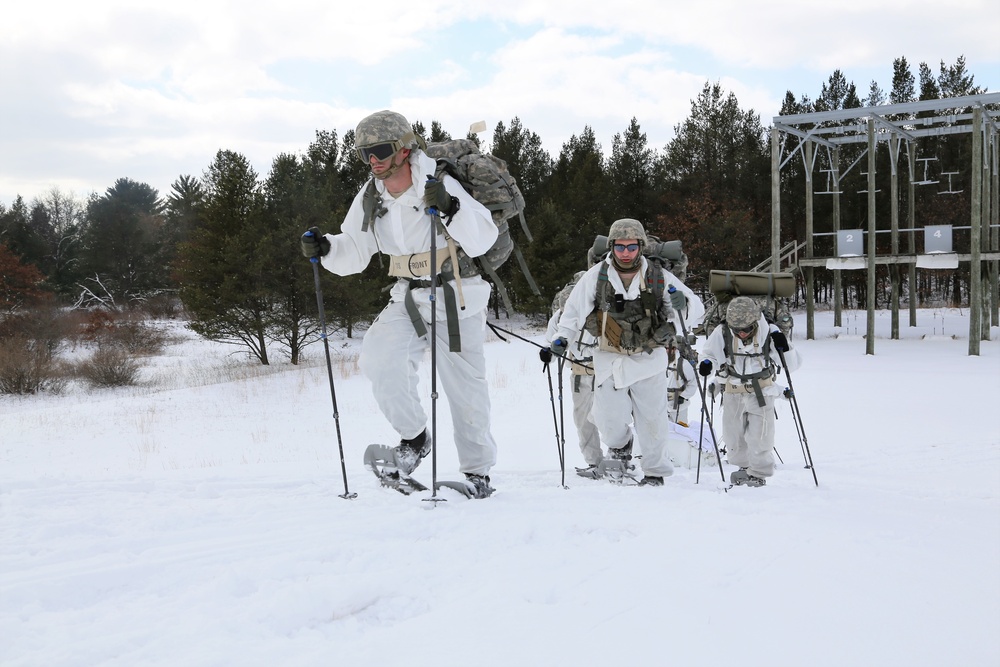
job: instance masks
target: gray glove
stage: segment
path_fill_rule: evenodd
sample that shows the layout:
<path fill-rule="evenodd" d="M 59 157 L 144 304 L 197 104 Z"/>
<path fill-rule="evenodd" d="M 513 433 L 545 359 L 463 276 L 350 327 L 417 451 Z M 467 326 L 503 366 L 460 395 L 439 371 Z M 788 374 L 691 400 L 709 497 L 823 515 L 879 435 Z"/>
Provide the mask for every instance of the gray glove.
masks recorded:
<path fill-rule="evenodd" d="M 687 303 L 687 299 L 684 293 L 671 285 L 668 290 L 669 298 L 671 306 L 677 313 L 681 313 L 685 311 Z"/>
<path fill-rule="evenodd" d="M 550 349 L 553 354 L 560 356 L 565 356 L 568 348 L 568 344 L 566 339 L 562 337 L 558 337 L 550 343 Z"/>
<path fill-rule="evenodd" d="M 451 216 L 457 209 L 458 200 L 450 195 L 446 189 L 442 181 L 429 179 L 425 185 L 424 198 L 423 196 L 424 203 L 427 208 L 434 208 L 443 216 Z"/>
<path fill-rule="evenodd" d="M 320 231 L 317 227 L 311 227 L 301 238 L 301 248 L 304 256 L 311 259 L 324 256 L 329 253 L 331 246 L 330 242 Z"/>

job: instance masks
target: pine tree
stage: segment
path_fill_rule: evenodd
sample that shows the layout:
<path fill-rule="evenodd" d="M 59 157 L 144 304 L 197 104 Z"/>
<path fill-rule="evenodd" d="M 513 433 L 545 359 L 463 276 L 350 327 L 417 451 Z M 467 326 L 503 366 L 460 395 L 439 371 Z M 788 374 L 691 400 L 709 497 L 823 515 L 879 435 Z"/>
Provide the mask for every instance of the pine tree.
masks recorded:
<path fill-rule="evenodd" d="M 264 366 L 269 363 L 267 344 L 269 329 L 273 324 L 274 302 L 270 272 L 274 271 L 273 257 L 266 246 L 273 243 L 265 216 L 257 175 L 243 155 L 221 149 L 204 175 L 205 203 L 202 212 L 202 225 L 191 233 L 190 240 L 180 247 L 177 272 L 181 285 L 180 296 L 192 319 L 190 328 L 211 340 L 245 346 Z"/>

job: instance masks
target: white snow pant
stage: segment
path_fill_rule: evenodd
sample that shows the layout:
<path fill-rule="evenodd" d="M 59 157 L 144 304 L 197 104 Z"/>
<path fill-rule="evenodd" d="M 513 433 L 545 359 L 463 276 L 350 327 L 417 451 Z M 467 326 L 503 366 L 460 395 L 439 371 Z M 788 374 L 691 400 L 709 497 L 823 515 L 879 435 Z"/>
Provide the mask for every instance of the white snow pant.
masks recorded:
<path fill-rule="evenodd" d="M 667 441 L 670 430 L 667 394 L 667 381 L 665 373 L 658 373 L 651 377 L 638 381 L 624 389 L 616 389 L 611 377 L 598 386 L 595 393 L 593 414 L 602 439 L 609 447 L 620 448 L 627 444 L 631 435 L 629 425 L 633 423 L 642 453 L 641 466 L 644 475 L 666 477 L 672 475 L 674 471 L 667 448 Z"/>
<path fill-rule="evenodd" d="M 486 312 L 482 311 L 460 320 L 461 352 L 449 352 L 447 323 L 440 320 L 436 323 L 436 356 L 437 372 L 450 406 L 460 471 L 485 476 L 496 462 L 497 447 L 490 430 L 490 407 L 484 350 Z M 364 335 L 359 366 L 372 383 L 373 393 L 381 411 L 402 438 L 409 439 L 421 433 L 428 424 L 428 417 L 421 403 L 418 391 L 418 368 L 428 348 L 431 331 L 430 323 L 426 322 L 427 336 L 418 336 L 402 302 L 394 302 L 387 305 Z"/>
<path fill-rule="evenodd" d="M 603 457 L 598 430 L 593 420 L 592 411 L 594 400 L 594 376 L 571 374 L 570 379 L 572 386 L 573 416 L 579 439 L 579 447 L 585 461 L 589 465 L 596 465 L 602 461 Z"/>
<path fill-rule="evenodd" d="M 774 396 L 764 396 L 765 405 L 760 407 L 754 393 L 727 393 L 723 397 L 723 438 L 727 452 L 727 459 L 730 464 L 747 468 L 749 473 L 757 477 L 764 478 L 772 476 L 774 472 L 774 458 L 773 453 L 775 426 Z"/>

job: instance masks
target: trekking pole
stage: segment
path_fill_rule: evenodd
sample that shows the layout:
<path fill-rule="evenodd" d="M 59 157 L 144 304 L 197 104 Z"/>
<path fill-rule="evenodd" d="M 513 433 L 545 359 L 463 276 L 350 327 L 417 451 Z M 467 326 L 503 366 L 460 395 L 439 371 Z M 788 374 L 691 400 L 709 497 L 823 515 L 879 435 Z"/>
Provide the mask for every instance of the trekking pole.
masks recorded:
<path fill-rule="evenodd" d="M 507 334 L 541 349 L 549 350 L 549 346 L 543 345 L 512 332 L 497 326 L 487 321 L 487 326 L 493 331 L 496 336 L 505 342 L 509 342 L 507 340 L 502 334 L 503 333 Z M 574 361 L 573 363 L 589 370 L 593 370 L 593 367 L 578 361 Z"/>
<path fill-rule="evenodd" d="M 565 358 L 560 358 L 558 365 L 559 414 L 560 431 L 559 454 L 561 473 L 561 484 L 563 488 L 568 488 L 565 483 L 565 430 L 564 407 L 564 396 L 563 373 L 565 362 Z"/>
<path fill-rule="evenodd" d="M 795 409 L 791 407 L 792 389 L 786 389 L 784 394 L 785 398 L 789 399 L 789 406 L 792 412 L 792 421 L 795 425 L 795 435 L 797 435 L 799 439 L 799 447 L 802 451 L 802 458 L 805 460 L 807 469 L 809 466 L 809 460 L 806 456 L 806 449 L 802 439 L 802 426 L 799 422 L 799 418 L 795 416 Z"/>
<path fill-rule="evenodd" d="M 436 237 L 440 221 L 439 213 L 436 207 L 432 206 L 427 209 L 431 222 L 430 247 L 431 280 L 430 292 L 431 318 L 431 329 L 430 333 L 431 345 L 431 418 L 432 472 L 432 494 L 430 498 L 422 499 L 434 503 L 447 501 L 446 499 L 437 497 L 438 484 L 436 480 L 437 476 L 437 459 L 436 438 L 437 434 L 436 417 L 437 386 L 436 367 L 437 348 L 436 321 L 437 317 L 436 290 L 438 275 Z M 428 184 L 436 180 L 433 175 L 427 175 Z M 456 271 L 458 267 L 453 267 Z"/>
<path fill-rule="evenodd" d="M 797 436 L 800 443 L 800 449 L 802 453 L 808 469 L 809 464 L 804 444 L 803 443 L 803 435 L 800 424 L 794 410 L 790 404 L 790 408 Z M 791 388 L 786 388 L 783 393 L 783 397 L 791 401 L 792 393 Z"/>
<path fill-rule="evenodd" d="M 675 353 L 675 383 L 673 403 L 674 419 L 675 424 L 679 421 L 679 410 L 681 401 L 682 381 L 684 379 L 681 372 L 681 363 L 683 360 L 679 348 L 674 347 Z"/>
<path fill-rule="evenodd" d="M 340 461 L 344 483 L 344 493 L 338 496 L 344 499 L 355 499 L 358 494 L 349 492 L 343 443 L 341 433 L 338 408 L 335 390 L 325 317 L 325 311 L 322 292 L 321 288 L 318 257 L 311 257 L 310 261 L 313 265 L 315 289 L 321 328 L 321 336 L 324 347 L 330 389 L 339 451 Z M 314 232 L 306 232 L 311 234 Z"/>
<path fill-rule="evenodd" d="M 700 475 L 704 429 L 706 413 L 703 408 L 700 422 L 698 448 L 698 458 L 696 470 L 696 484 L 700 482 Z M 713 396 L 713 409 L 714 407 L 714 394 Z"/>
<path fill-rule="evenodd" d="M 566 489 L 565 480 L 565 432 L 564 423 L 562 371 L 565 363 L 565 358 L 561 356 L 558 363 L 559 385 L 559 418 L 556 417 L 554 393 L 549 363 L 545 363 L 545 369 L 548 375 L 548 381 L 550 393 L 550 401 L 552 405 L 556 436 L 557 452 L 559 457 L 562 480 L 562 486 Z M 488 326 L 501 341 L 508 342 L 502 334 L 507 334 L 548 352 L 549 347 L 537 343 L 512 332 L 487 322 Z M 584 368 L 591 369 L 591 367 L 576 360 L 571 363 L 577 364 Z"/>
<path fill-rule="evenodd" d="M 722 466 L 721 456 L 718 449 L 718 443 L 712 422 L 710 420 L 708 424 L 714 447 L 716 454 L 721 478 L 724 483 L 726 480 L 724 470 Z M 699 379 L 699 374 L 696 368 L 695 379 L 700 393 L 701 401 L 701 407 L 703 418 L 707 415 L 706 396 L 705 388 Z M 678 311 L 677 316 L 680 323 L 685 340 L 688 340 L 688 332 L 685 320 Z M 699 464 L 695 482 L 699 484 L 700 470 L 701 442 L 699 442 Z M 670 284 L 667 291 L 671 294 L 676 291 L 676 287 Z"/>
<path fill-rule="evenodd" d="M 698 460 L 696 472 L 696 484 L 700 479 L 701 460 L 703 447 L 702 447 L 704 432 L 704 427 L 707 416 L 709 424 L 714 424 L 714 403 L 715 385 L 713 384 L 708 392 L 711 399 L 712 410 L 707 414 L 703 411 L 700 424 L 699 435 Z M 698 372 L 692 361 L 692 365 L 696 382 L 698 382 Z M 717 445 L 714 446 L 718 458 L 720 453 Z"/>
<path fill-rule="evenodd" d="M 780 464 L 784 463 L 775 445 L 772 449 Z M 777 409 L 775 406 L 773 410 L 776 422 L 779 419 Z M 796 430 L 798 434 L 798 426 L 796 422 Z M 793 421 L 795 421 L 794 418 L 794 413 L 793 416 Z M 801 444 L 801 437 L 800 442 Z"/>
<path fill-rule="evenodd" d="M 561 441 L 564 442 L 559 421 L 556 414 L 555 397 L 550 366 L 551 362 L 544 365 L 547 376 L 550 395 L 550 402 L 552 406 L 552 411 L 557 451 L 560 465 L 562 485 L 565 489 L 565 466 L 564 451 L 561 445 Z M 560 377 L 560 392 L 559 396 L 560 404 L 560 413 L 562 405 L 561 374 L 561 362 L 558 370 Z"/>
<path fill-rule="evenodd" d="M 777 350 L 789 384 L 789 395 L 791 400 L 792 406 L 793 417 L 797 422 L 801 436 L 801 443 L 803 447 L 806 460 L 806 468 L 811 470 L 814 480 L 816 486 L 818 486 L 818 481 L 812 460 L 799 409 L 792 382 L 791 375 L 782 350 Z"/>

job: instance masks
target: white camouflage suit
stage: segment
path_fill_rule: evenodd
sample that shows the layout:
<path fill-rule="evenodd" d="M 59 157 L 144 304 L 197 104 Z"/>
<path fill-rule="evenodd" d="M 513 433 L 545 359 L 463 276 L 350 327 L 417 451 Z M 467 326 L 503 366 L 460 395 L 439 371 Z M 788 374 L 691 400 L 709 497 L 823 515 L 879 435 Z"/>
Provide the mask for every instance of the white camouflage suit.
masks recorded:
<path fill-rule="evenodd" d="M 649 353 L 630 355 L 599 349 L 594 351 L 595 389 L 593 413 L 602 441 L 613 449 L 624 447 L 630 439 L 630 422 L 634 423 L 638 444 L 642 451 L 641 466 L 645 476 L 667 477 L 673 474 L 673 468 L 666 445 L 670 430 L 667 378 L 668 352 L 660 346 Z M 607 275 L 615 294 L 621 294 L 629 301 L 640 298 L 640 284 L 645 282 L 648 260 L 643 256 L 638 272 L 626 290 L 609 257 L 594 265 L 579 281 L 570 295 L 558 324 L 558 335 L 569 341 L 575 340 L 583 329 L 588 315 L 594 310 L 601 267 L 608 264 Z M 689 331 L 693 322 L 699 322 L 704 314 L 704 307 L 700 298 L 671 273 L 662 269 L 665 286 L 672 285 L 684 293 L 688 301 L 685 323 Z M 671 317 L 678 332 L 683 329 L 675 311 Z M 663 294 L 663 302 L 670 304 L 666 288 Z"/>
<path fill-rule="evenodd" d="M 726 447 L 726 457 L 729 463 L 747 469 L 753 477 L 768 478 L 774 474 L 775 398 L 783 392 L 783 387 L 776 382 L 760 388 L 766 402 L 764 406 L 759 405 L 755 393 L 743 391 L 736 393 L 731 390 L 742 384 L 740 380 L 727 374 L 727 370 L 730 360 L 725 356 L 724 323 L 716 327 L 708 338 L 699 356 L 712 362 L 718 387 L 723 393 L 723 440 Z M 778 326 L 770 326 L 762 315 L 758 321 L 755 333 L 743 343 L 734 333 L 731 340 L 735 352 L 761 352 L 771 331 L 779 331 Z M 736 372 L 748 376 L 765 368 L 763 360 L 760 356 L 736 357 Z M 801 365 L 801 357 L 789 342 L 789 350 L 784 353 L 788 371 L 795 371 Z M 780 368 L 780 356 L 772 343 L 766 363 Z"/>
<path fill-rule="evenodd" d="M 490 407 L 484 350 L 486 311 L 492 287 L 479 276 L 461 279 L 465 308 L 458 310 L 461 352 L 450 352 L 442 285 L 437 287 L 436 340 L 437 370 L 451 410 L 460 472 L 486 476 L 496 461 L 497 447 L 490 430 Z M 428 417 L 419 399 L 417 369 L 428 347 L 431 328 L 430 287 L 413 289 L 412 296 L 427 329 L 427 335 L 419 338 L 403 302 L 410 283 L 401 279 L 391 288 L 390 301 L 364 335 L 359 365 L 372 384 L 374 397 L 386 418 L 403 439 L 414 439 L 428 426 Z M 330 252 L 321 258 L 323 266 L 339 276 L 363 272 L 376 252 L 399 256 L 430 251 L 432 222 L 424 207 L 423 194 L 427 176 L 435 173 L 436 161 L 418 149 L 409 155 L 413 186 L 398 197 L 391 197 L 380 180 L 374 180 L 387 212 L 375 221 L 374 230 L 362 231 L 364 187 L 356 196 L 337 235 L 325 235 L 331 245 Z M 484 254 L 497 239 L 498 231 L 489 211 L 470 196 L 453 177 L 442 175 L 447 192 L 458 199 L 461 206 L 447 225 L 450 236 L 471 257 Z M 437 233 L 435 244 L 439 266 L 448 255 L 445 237 Z"/>

